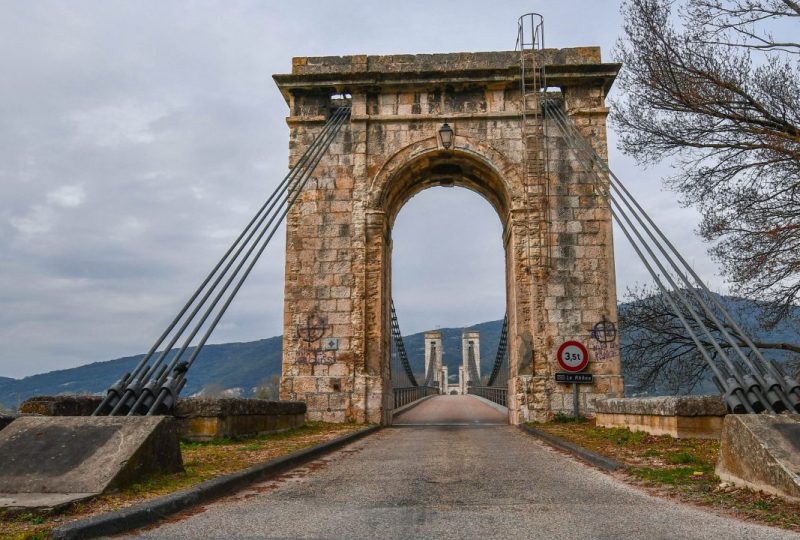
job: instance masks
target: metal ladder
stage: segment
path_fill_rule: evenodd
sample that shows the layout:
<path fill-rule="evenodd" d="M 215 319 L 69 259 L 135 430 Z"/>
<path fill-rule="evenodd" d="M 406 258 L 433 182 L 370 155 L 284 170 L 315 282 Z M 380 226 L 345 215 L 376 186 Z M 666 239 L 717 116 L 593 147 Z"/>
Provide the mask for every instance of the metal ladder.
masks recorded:
<path fill-rule="evenodd" d="M 521 94 L 522 135 L 524 143 L 524 176 L 527 219 L 530 230 L 528 245 L 531 272 L 541 279 L 535 279 L 535 294 L 540 306 L 544 300 L 544 282 L 541 275 L 547 272 L 550 264 L 549 211 L 549 183 L 547 173 L 546 129 L 542 107 L 543 94 L 546 90 L 546 76 L 542 53 L 544 46 L 544 27 L 542 15 L 534 13 L 528 13 L 519 18 L 516 49 L 519 53 Z M 535 245 L 531 245 L 531 239 L 535 239 Z"/>

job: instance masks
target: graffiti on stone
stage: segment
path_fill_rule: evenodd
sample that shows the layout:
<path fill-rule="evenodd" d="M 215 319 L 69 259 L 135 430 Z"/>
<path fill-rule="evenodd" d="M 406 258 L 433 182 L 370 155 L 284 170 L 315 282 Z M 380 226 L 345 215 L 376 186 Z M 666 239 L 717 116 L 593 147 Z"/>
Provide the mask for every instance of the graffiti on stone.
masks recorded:
<path fill-rule="evenodd" d="M 610 360 L 615 358 L 618 350 L 615 344 L 617 336 L 617 328 L 615 324 L 603 317 L 603 319 L 594 325 L 592 329 L 590 344 L 591 357 L 593 361 L 600 362 Z"/>
<path fill-rule="evenodd" d="M 312 313 L 307 315 L 307 316 L 303 322 L 297 325 L 296 333 L 298 338 L 305 343 L 310 344 L 319 341 L 323 336 L 327 327 L 327 319 L 317 313 Z"/>
<path fill-rule="evenodd" d="M 316 349 L 310 349 L 301 347 L 298 351 L 296 362 L 297 364 L 320 365 L 331 365 L 335 363 L 336 359 L 336 355 L 335 351 L 327 351 Z"/>
<path fill-rule="evenodd" d="M 617 332 L 616 325 L 604 317 L 601 321 L 595 324 L 592 330 L 592 338 L 599 343 L 612 343 L 616 340 Z"/>
<path fill-rule="evenodd" d="M 306 316 L 304 320 L 299 323 L 296 328 L 296 334 L 300 341 L 296 357 L 296 364 L 321 365 L 330 365 L 335 363 L 336 359 L 336 349 L 332 350 L 328 348 L 328 343 L 332 339 L 322 340 L 328 327 L 326 318 L 316 313 L 311 313 Z"/>

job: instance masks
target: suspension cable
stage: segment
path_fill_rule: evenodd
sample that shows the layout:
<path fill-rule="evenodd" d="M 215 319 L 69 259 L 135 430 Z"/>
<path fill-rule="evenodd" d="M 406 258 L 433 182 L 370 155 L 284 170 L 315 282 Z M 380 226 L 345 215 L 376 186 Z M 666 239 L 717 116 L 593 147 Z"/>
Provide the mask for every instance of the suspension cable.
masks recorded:
<path fill-rule="evenodd" d="M 177 395 L 185 380 L 185 373 L 191 367 L 210 336 L 225 313 L 286 216 L 341 126 L 349 117 L 350 107 L 340 107 L 328 122 L 333 122 L 333 128 L 312 158 L 311 165 L 303 170 L 300 176 L 289 189 L 281 204 L 283 208 L 280 213 L 272 216 L 238 265 L 185 341 L 181 349 L 171 361 L 167 369 L 158 380 L 161 387 L 155 400 L 149 409 L 147 415 L 154 415 L 162 403 L 170 395 Z M 195 347 L 189 358 L 173 376 L 167 377 L 175 368 L 191 342 L 199 331 L 227 290 L 234 282 L 243 268 L 245 268 L 243 273 L 202 337 L 200 341 Z M 136 404 L 128 414 L 136 414 Z"/>
<path fill-rule="evenodd" d="M 418 384 L 410 366 L 403 340 L 393 300 L 391 300 L 391 327 L 392 335 L 400 362 L 410 385 L 416 387 Z"/>
<path fill-rule="evenodd" d="M 188 302 L 151 349 L 155 350 L 220 268 L 227 259 L 224 267 L 190 314 L 162 351 L 150 369 L 141 373 L 140 377 L 127 387 L 122 397 L 112 409 L 109 414 L 113 415 L 128 405 L 130 400 L 152 379 L 160 379 L 168 370 L 156 371 L 177 342 L 227 274 L 232 266 L 260 229 L 265 220 L 272 215 L 267 227 L 274 219 L 273 211 L 280 202 L 280 198 L 297 182 L 297 177 L 305 173 L 304 167 L 317 155 L 325 151 L 325 146 L 331 135 L 331 130 L 335 128 L 335 123 L 329 122 L 324 127 L 321 133 L 312 143 L 300 159 L 254 216 L 241 234 L 197 290 L 193 294 Z M 340 110 L 331 119 L 338 119 Z M 143 361 L 152 356 L 152 351 Z"/>
<path fill-rule="evenodd" d="M 271 231 L 244 275 L 245 278 L 280 224 L 305 183 L 312 173 L 343 123 L 349 117 L 350 107 L 341 107 L 336 110 L 315 139 L 284 178 L 200 285 L 132 372 L 125 375 L 110 388 L 105 398 L 94 414 L 102 414 L 110 406 L 112 415 L 121 412 L 132 400 L 136 402 L 127 413 L 135 414 L 142 403 L 152 399 L 153 394 L 157 387 L 165 382 L 169 374 L 175 367 L 191 341 L 217 304 L 228 287 L 239 274 L 246 262 L 272 225 Z M 184 344 L 168 365 L 162 365 L 166 357 L 214 292 L 218 293 L 190 334 Z M 195 306 L 152 365 L 148 367 L 147 362 L 192 307 Z M 196 346 L 190 361 L 182 363 L 182 372 L 189 368 L 211 333 L 207 331 L 201 343 Z M 214 327 L 243 282 L 242 278 L 224 306 L 210 329 Z M 246 253 L 234 270 L 230 270 L 248 246 Z M 228 279 L 220 291 L 219 285 L 227 275 Z M 280 207 L 288 203 L 287 207 L 280 213 Z M 184 376 L 173 378 L 183 380 Z M 195 303 L 202 293 L 200 300 Z"/>
<path fill-rule="evenodd" d="M 798 407 L 781 385 L 780 374 L 775 367 L 763 357 L 758 349 L 754 348 L 760 361 L 767 366 L 768 376 L 764 378 L 742 351 L 706 303 L 653 233 L 650 227 L 664 240 L 697 282 L 743 340 L 751 347 L 755 347 L 725 309 L 686 262 L 616 176 L 577 130 L 573 123 L 556 104 L 544 103 L 545 111 L 559 128 L 572 148 L 578 151 L 578 158 L 590 174 L 602 183 L 602 179 L 592 165 L 598 164 L 610 177 L 609 185 L 620 197 L 622 204 L 612 197 L 611 192 L 601 188 L 600 192 L 609 205 L 613 204 L 674 289 L 674 292 L 689 311 L 697 324 L 703 331 L 741 387 L 745 387 L 750 399 L 744 402 L 752 401 L 755 407 L 773 410 Z M 751 372 L 743 374 L 721 349 L 698 314 L 694 310 L 680 289 L 638 232 L 638 228 L 629 219 L 625 207 L 629 210 L 676 273 L 709 318 L 719 329 L 725 340 L 734 350 Z M 623 228 L 620 216 L 611 209 L 618 225 Z M 634 246 L 638 255 L 644 260 L 644 255 Z M 786 376 L 783 383 L 792 382 Z M 709 363 L 710 359 L 704 352 L 704 357 Z M 767 400 L 762 393 L 765 387 Z M 629 198 L 638 211 L 630 205 Z M 633 243 L 632 239 L 626 232 L 626 236 Z M 666 299 L 673 305 L 671 297 Z M 644 216 L 645 224 L 639 212 Z"/>
<path fill-rule="evenodd" d="M 504 317 L 499 341 L 493 368 L 487 383 L 487 386 L 493 386 L 497 378 L 501 371 L 502 366 L 507 360 L 507 342 L 508 320 L 507 313 Z"/>

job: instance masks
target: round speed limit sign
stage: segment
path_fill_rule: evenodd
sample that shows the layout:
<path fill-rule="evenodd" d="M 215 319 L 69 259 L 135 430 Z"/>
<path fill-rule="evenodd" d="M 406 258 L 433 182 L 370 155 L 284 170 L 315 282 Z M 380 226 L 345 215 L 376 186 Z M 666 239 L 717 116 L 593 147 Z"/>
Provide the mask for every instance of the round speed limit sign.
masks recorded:
<path fill-rule="evenodd" d="M 557 359 L 559 364 L 565 371 L 572 372 L 579 372 L 585 369 L 588 364 L 588 352 L 585 346 L 579 342 L 575 341 L 567 341 L 560 346 L 557 353 Z"/>

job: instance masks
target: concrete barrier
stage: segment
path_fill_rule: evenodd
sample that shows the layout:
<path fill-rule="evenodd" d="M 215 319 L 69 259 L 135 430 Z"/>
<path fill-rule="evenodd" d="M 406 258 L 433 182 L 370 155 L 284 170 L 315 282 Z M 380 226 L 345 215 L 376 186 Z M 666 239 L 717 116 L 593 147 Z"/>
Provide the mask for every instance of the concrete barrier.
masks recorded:
<path fill-rule="evenodd" d="M 289 401 L 273 401 L 254 399 L 230 398 L 188 398 L 179 400 L 174 414 L 177 421 L 178 429 L 182 438 L 195 441 L 204 441 L 222 437 L 238 438 L 279 432 L 303 426 L 305 422 L 306 406 L 305 402 Z"/>
<path fill-rule="evenodd" d="M 134 483 L 152 474 L 176 472 L 183 469 L 178 438 L 174 420 L 167 417 L 68 417 L 24 416 L 17 419 L 0 432 L 0 509 L 47 509 L 56 508 Z"/>
<path fill-rule="evenodd" d="M 707 396 L 678 396 L 635 398 L 615 398 L 596 401 L 596 425 L 602 427 L 624 427 L 634 431 L 642 431 L 655 435 L 670 435 L 677 438 L 719 439 L 727 409 L 721 396 L 711 395 Z"/>
<path fill-rule="evenodd" d="M 741 415 L 729 415 L 725 417 L 720 444 L 720 452 L 715 473 L 724 481 L 781 496 L 794 501 L 800 501 L 800 414 L 748 414 Z"/>

